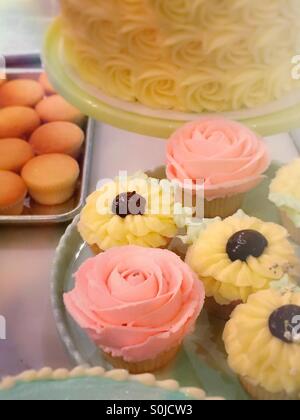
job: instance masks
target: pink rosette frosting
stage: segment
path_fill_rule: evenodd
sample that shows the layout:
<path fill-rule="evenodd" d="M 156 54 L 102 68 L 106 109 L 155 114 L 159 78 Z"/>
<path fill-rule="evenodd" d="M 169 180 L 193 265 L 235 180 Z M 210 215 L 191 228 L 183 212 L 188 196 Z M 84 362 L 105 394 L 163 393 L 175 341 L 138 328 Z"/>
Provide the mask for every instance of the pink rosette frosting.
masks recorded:
<path fill-rule="evenodd" d="M 68 311 L 74 319 L 88 334 L 96 344 L 106 352 L 115 357 L 121 357 L 128 362 L 137 362 L 153 359 L 161 353 L 179 345 L 182 341 L 185 335 L 191 332 L 204 303 L 205 293 L 203 284 L 189 266 L 182 261 L 177 255 L 167 250 L 151 249 L 135 246 L 127 246 L 111 249 L 85 262 L 76 274 L 75 289 L 64 295 L 64 301 Z"/>
<path fill-rule="evenodd" d="M 204 183 L 205 199 L 212 200 L 246 192 L 257 186 L 262 179 L 262 175 L 270 165 L 270 158 L 264 142 L 252 131 L 239 123 L 220 117 L 208 117 L 187 124 L 175 132 L 168 141 L 167 148 L 167 176 L 169 180 L 178 180 L 182 186 L 185 180 L 192 180 L 194 185 L 197 182 Z"/>

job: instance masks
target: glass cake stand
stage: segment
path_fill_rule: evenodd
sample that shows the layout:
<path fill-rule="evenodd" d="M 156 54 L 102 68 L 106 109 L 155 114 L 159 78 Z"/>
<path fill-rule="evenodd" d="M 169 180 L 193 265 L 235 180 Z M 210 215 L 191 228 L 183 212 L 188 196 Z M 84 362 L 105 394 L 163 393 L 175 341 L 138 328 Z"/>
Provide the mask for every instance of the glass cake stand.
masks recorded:
<path fill-rule="evenodd" d="M 50 27 L 46 37 L 44 48 L 44 64 L 54 86 L 65 98 L 84 113 L 100 121 L 127 131 L 160 138 L 166 138 L 185 122 L 199 117 L 200 115 L 183 113 L 172 111 L 153 110 L 137 103 L 131 103 L 113 98 L 83 82 L 64 60 L 64 47 L 62 35 L 62 22 L 58 18 Z M 280 101 L 275 102 L 266 106 L 252 110 L 246 110 L 241 112 L 225 113 L 225 116 L 242 122 L 262 135 L 267 136 L 288 131 L 299 127 L 300 115 L 300 92 L 296 92 Z"/>

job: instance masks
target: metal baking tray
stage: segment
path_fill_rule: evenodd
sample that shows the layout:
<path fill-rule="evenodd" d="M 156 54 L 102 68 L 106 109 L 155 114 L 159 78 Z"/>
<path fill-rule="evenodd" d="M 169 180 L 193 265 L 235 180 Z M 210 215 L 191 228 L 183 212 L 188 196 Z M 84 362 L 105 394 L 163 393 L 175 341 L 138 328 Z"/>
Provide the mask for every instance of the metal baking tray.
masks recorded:
<path fill-rule="evenodd" d="M 71 221 L 80 211 L 85 203 L 88 194 L 91 165 L 92 164 L 93 140 L 95 124 L 92 119 L 87 118 L 83 128 L 85 135 L 85 140 L 81 155 L 79 159 L 80 171 L 80 176 L 74 197 L 66 203 L 60 206 L 40 206 L 36 204 L 32 205 L 33 202 L 28 198 L 26 198 L 23 214 L 19 216 L 0 216 L 0 225 L 33 225 L 56 224 Z M 9 57 L 7 61 L 10 65 L 6 69 L 8 79 L 25 78 L 37 79 L 43 70 L 37 61 L 36 56 L 32 56 L 34 60 L 26 56 L 22 57 L 14 56 L 16 57 Z"/>

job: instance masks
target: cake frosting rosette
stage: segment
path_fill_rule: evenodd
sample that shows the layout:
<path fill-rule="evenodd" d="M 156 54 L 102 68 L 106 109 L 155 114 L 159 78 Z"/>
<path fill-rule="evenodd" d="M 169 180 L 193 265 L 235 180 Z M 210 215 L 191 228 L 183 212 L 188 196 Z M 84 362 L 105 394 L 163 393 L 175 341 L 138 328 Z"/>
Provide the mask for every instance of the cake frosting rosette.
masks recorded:
<path fill-rule="evenodd" d="M 241 207 L 243 194 L 257 186 L 263 178 L 263 174 L 270 165 L 270 158 L 264 143 L 254 132 L 239 123 L 220 117 L 208 117 L 187 124 L 175 132 L 170 138 L 167 145 L 167 176 L 169 180 L 179 182 L 185 192 L 196 195 L 196 187 L 204 187 L 205 209 L 205 217 L 211 217 L 219 216 L 224 217 L 231 215 Z"/>
<path fill-rule="evenodd" d="M 126 246 L 111 249 L 85 262 L 76 274 L 76 280 L 74 289 L 64 295 L 64 300 L 67 310 L 79 325 L 104 352 L 109 361 L 116 367 L 125 368 L 134 373 L 153 371 L 168 363 L 176 354 L 183 339 L 193 328 L 196 320 L 204 304 L 204 287 L 190 267 L 172 252 L 165 250 L 146 248 L 135 246 Z"/>
<path fill-rule="evenodd" d="M 160 110 L 172 110 L 199 113 L 242 111 L 263 106 L 282 99 L 286 101 L 292 93 L 297 92 L 300 81 L 290 75 L 293 68 L 291 59 L 299 53 L 300 44 L 299 33 L 300 9 L 296 0 L 191 0 L 60 0 L 63 37 L 71 42 L 64 45 L 64 52 L 67 57 L 65 64 L 71 73 L 77 75 L 90 85 L 94 92 L 95 87 L 110 96 Z M 113 77 L 107 78 L 106 68 L 111 66 L 116 69 Z M 124 78 L 127 86 L 124 96 Z M 166 70 L 159 68 L 163 62 Z M 85 67 L 89 62 L 89 72 Z"/>

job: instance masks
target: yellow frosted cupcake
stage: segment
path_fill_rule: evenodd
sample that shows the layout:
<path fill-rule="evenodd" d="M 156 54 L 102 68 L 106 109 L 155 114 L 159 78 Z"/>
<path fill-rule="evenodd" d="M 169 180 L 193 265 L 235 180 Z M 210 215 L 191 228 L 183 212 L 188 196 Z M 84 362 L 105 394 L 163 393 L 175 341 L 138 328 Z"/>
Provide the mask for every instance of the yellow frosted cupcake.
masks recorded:
<path fill-rule="evenodd" d="M 228 361 L 231 368 L 239 375 L 241 383 L 249 394 L 254 398 L 260 400 L 300 400 L 300 288 L 285 287 L 281 289 L 271 289 L 259 292 L 251 296 L 246 304 L 241 305 L 235 309 L 231 319 L 226 325 L 223 337 L 228 355 Z"/>
<path fill-rule="evenodd" d="M 233 309 L 239 304 L 247 301 L 249 295 L 263 289 L 267 289 L 272 281 L 278 280 L 286 273 L 295 271 L 298 263 L 294 248 L 288 241 L 288 232 L 283 227 L 273 223 L 268 223 L 239 211 L 234 215 L 224 220 L 214 219 L 200 225 L 200 233 L 196 235 L 193 245 L 188 249 L 186 261 L 198 275 L 205 285 L 207 298 L 207 309 L 219 318 L 228 319 Z"/>
<path fill-rule="evenodd" d="M 276 175 L 270 186 L 270 193 L 269 198 L 279 209 L 283 223 L 289 232 L 293 240 L 300 244 L 300 189 L 299 185 L 300 173 L 300 159 L 296 159 L 296 160 L 280 169 L 279 170 Z"/>
<path fill-rule="evenodd" d="M 42 100 L 44 94 L 43 90 L 41 86 L 37 81 L 29 79 L 17 79 L 6 82 L 1 88 L 0 91 L 0 108 L 15 106 L 34 107 L 38 102 Z"/>
<path fill-rule="evenodd" d="M 120 178 L 106 184 L 88 197 L 86 206 L 82 211 L 78 228 L 82 237 L 96 253 L 103 251 L 116 246 L 133 245 L 156 248 L 166 248 L 177 232 L 177 227 L 174 220 L 174 193 L 171 185 L 167 180 L 159 181 L 142 174 L 136 176 Z"/>

